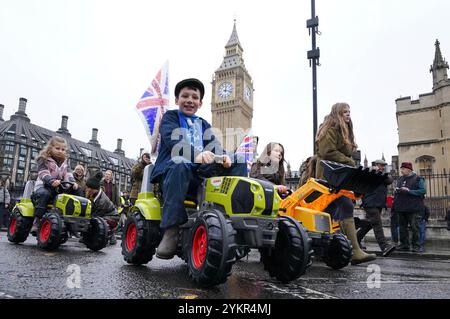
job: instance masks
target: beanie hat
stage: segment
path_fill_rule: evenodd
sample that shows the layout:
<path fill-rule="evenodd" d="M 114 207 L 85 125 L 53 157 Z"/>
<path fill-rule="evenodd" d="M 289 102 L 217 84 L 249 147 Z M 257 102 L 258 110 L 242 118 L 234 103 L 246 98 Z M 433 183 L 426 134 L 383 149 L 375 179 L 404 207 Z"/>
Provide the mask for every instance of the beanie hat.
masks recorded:
<path fill-rule="evenodd" d="M 100 171 L 99 171 L 95 173 L 95 175 L 90 177 L 86 182 L 86 186 L 93 189 L 99 190 L 100 188 L 100 184 L 101 180 L 103 177 L 103 173 Z"/>
<path fill-rule="evenodd" d="M 411 170 L 412 172 L 413 168 L 412 163 L 410 162 L 404 162 L 401 164 L 401 168 L 406 168 Z"/>

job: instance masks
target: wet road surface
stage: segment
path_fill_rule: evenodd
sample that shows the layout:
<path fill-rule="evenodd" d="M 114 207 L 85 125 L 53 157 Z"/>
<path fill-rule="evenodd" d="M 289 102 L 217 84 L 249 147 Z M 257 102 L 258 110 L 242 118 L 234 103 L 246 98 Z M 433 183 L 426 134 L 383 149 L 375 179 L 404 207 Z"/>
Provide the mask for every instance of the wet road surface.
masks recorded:
<path fill-rule="evenodd" d="M 329 299 L 333 298 L 356 299 L 367 299 L 450 298 L 450 261 L 446 255 L 436 259 L 404 255 L 385 258 L 380 257 L 372 263 L 350 266 L 338 271 L 333 270 L 316 260 L 304 276 L 288 284 L 283 284 L 269 277 L 259 262 L 259 253 L 253 250 L 248 257 L 236 263 L 227 283 L 210 289 L 197 288 L 189 279 L 187 267 L 183 260 L 176 258 L 168 261 L 155 258 L 145 266 L 133 266 L 124 262 L 121 254 L 120 241 L 114 246 L 110 246 L 99 252 L 93 252 L 84 247 L 76 238 L 71 239 L 58 250 L 53 252 L 47 252 L 37 249 L 35 237 L 29 237 L 24 244 L 16 245 L 8 243 L 5 232 L 0 232 L 0 298 L 99 298 L 103 299 L 118 298 L 122 299 L 137 298 L 174 298 L 189 299 L 202 298 L 265 299 L 272 298 Z"/>

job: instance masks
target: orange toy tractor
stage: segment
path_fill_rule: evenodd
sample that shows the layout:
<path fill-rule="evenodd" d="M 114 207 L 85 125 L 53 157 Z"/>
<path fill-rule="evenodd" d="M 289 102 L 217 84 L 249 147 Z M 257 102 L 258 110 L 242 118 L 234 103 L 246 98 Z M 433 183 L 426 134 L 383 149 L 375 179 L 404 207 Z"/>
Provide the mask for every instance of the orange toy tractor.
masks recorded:
<path fill-rule="evenodd" d="M 348 265 L 351 259 L 352 253 L 352 249 L 350 241 L 340 232 L 339 224 L 331 219 L 331 215 L 324 210 L 336 199 L 342 196 L 346 196 L 353 200 L 357 200 L 355 194 L 363 194 L 371 192 L 386 179 L 386 175 L 379 172 L 371 171 L 362 167 L 356 168 L 338 163 L 326 161 L 321 161 L 320 165 L 324 166 L 324 174 L 326 181 L 312 178 L 281 202 L 280 209 L 280 215 L 292 217 L 300 222 L 306 229 L 310 238 L 311 238 L 315 256 L 325 261 L 326 265 L 334 269 L 340 269 Z"/>

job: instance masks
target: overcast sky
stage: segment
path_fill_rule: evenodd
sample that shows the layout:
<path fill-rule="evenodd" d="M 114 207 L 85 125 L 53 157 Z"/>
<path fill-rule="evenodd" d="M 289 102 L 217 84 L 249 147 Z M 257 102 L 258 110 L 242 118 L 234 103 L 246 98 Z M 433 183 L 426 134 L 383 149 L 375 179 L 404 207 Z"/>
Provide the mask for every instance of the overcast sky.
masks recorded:
<path fill-rule="evenodd" d="M 229 0 L 225 1 L 139 0 L 122 1 L 104 0 L 0 0 L 0 104 L 6 105 L 3 118 L 7 120 L 17 109 L 20 96 L 28 99 L 27 113 L 33 123 L 54 130 L 60 127 L 62 114 L 69 116 L 68 128 L 74 138 L 88 142 L 94 127 L 99 129 L 98 139 L 103 148 L 114 151 L 117 138 L 122 138 L 126 156 L 136 158 L 140 148 L 150 149 L 143 125 L 135 110 L 135 105 L 163 63 L 169 60 L 170 92 L 178 81 L 188 77 L 197 77 L 205 83 L 207 90 L 199 115 L 210 121 L 211 84 L 213 72 L 219 68 L 236 17 L 238 35 L 244 50 L 244 62 L 255 83 L 253 129 L 260 138 L 259 152 L 270 141 L 279 141 L 286 147 L 286 157 L 296 171 L 302 160 L 312 154 L 312 103 L 311 70 L 305 53 L 312 47 L 306 24 L 311 14 L 309 0 Z M 317 14 L 320 20 L 318 44 L 321 50 L 321 65 L 318 69 L 318 107 L 319 124 L 335 102 L 346 102 L 350 104 L 357 142 L 364 158 L 365 154 L 370 161 L 380 158 L 383 152 L 388 160 L 397 153 L 398 138 L 395 111 L 395 99 L 401 96 L 417 96 L 431 91 L 432 79 L 429 70 L 434 58 L 435 40 L 440 39 L 443 56 L 450 60 L 450 39 L 449 24 L 450 2 L 446 0 L 316 0 Z"/>

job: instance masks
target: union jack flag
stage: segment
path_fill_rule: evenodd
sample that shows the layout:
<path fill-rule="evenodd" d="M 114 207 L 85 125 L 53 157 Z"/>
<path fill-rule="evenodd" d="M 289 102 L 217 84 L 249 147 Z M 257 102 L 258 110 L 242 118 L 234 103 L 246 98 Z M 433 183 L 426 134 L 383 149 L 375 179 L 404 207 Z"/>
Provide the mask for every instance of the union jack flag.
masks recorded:
<path fill-rule="evenodd" d="M 236 151 L 236 154 L 239 154 L 244 156 L 247 164 L 247 171 L 249 172 L 253 163 L 254 157 L 254 151 L 253 134 L 251 130 L 249 130 L 249 132 L 245 136 Z"/>
<path fill-rule="evenodd" d="M 169 86 L 168 65 L 167 61 L 160 70 L 140 99 L 136 107 L 138 113 L 142 120 L 151 144 L 151 154 L 155 156 L 157 155 L 159 147 L 160 139 L 159 129 L 161 120 L 169 105 Z"/>

